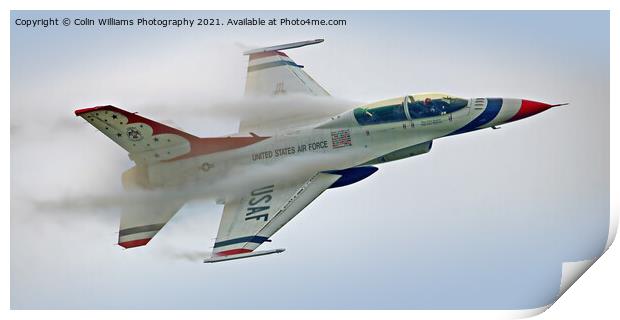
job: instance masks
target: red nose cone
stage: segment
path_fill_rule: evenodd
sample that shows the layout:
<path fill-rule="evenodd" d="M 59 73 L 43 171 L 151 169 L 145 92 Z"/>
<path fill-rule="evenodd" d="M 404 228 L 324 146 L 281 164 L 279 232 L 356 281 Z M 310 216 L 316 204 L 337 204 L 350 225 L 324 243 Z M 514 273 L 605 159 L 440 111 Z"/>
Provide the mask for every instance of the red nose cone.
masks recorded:
<path fill-rule="evenodd" d="M 528 117 L 539 113 L 549 109 L 554 106 L 549 104 L 533 101 L 523 99 L 519 111 L 508 121 L 514 121 Z"/>

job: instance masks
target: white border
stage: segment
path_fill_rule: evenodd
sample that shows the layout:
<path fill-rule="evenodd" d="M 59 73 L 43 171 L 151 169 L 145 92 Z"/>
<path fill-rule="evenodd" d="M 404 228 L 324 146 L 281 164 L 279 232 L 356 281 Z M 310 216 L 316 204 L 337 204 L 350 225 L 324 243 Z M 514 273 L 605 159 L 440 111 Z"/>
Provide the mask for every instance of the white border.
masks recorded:
<path fill-rule="evenodd" d="M 97 3 L 74 0 L 60 0 L 54 1 L 36 0 L 24 1 L 11 0 L 2 2 L 8 9 L 17 10 L 607 10 L 613 7 L 614 0 L 591 0 L 587 1 L 575 0 L 527 0 L 515 1 L 471 0 L 467 1 L 455 0 L 444 0 L 422 1 L 416 2 L 404 0 L 358 1 L 353 3 L 345 1 L 318 0 L 299 2 L 287 0 L 264 0 L 260 1 L 244 0 L 215 1 L 211 2 L 196 0 L 177 0 L 173 1 L 157 0 L 145 0 L 133 1 L 113 0 L 101 1 Z"/>
<path fill-rule="evenodd" d="M 135 10 L 149 9 L 154 10 L 243 9 L 276 10 L 323 9 L 340 10 L 363 9 L 367 10 L 404 9 L 416 10 L 429 9 L 448 9 L 473 10 L 484 9 L 555 10 L 559 9 L 578 10 L 611 10 L 611 89 L 617 84 L 617 65 L 612 57 L 618 56 L 617 43 L 618 27 L 616 10 L 620 1 L 592 0 L 587 1 L 569 0 L 550 1 L 534 0 L 523 0 L 516 2 L 484 0 L 461 1 L 457 0 L 438 0 L 416 3 L 409 1 L 358 1 L 354 8 L 346 1 L 315 0 L 303 2 L 267 0 L 257 1 L 244 0 L 234 1 L 163 1 L 159 0 L 139 1 L 107 0 L 96 3 L 72 0 L 42 1 L 10 1 L 2 1 L 2 39 L 6 49 L 1 51 L 5 74 L 2 80 L 2 97 L 8 110 L 10 102 L 10 53 L 9 49 L 10 27 L 10 10 L 77 10 Z M 134 312 L 110 311 L 90 312 L 86 311 L 45 313 L 34 311 L 7 311 L 10 307 L 10 264 L 1 265 L 6 279 L 2 297 L 5 304 L 3 318 L 38 318 L 61 317 L 65 319 L 81 319 L 86 317 L 96 319 L 140 317 L 157 318 L 167 318 L 181 315 L 186 318 L 223 317 L 286 319 L 293 317 L 304 319 L 329 316 L 348 316 L 364 319 L 388 316 L 392 318 L 409 318 L 413 316 L 435 319 L 495 319 L 510 316 L 531 316 L 541 312 L 547 308 L 509 313 L 502 311 L 315 311 L 305 312 L 285 311 L 281 312 L 271 311 L 146 311 Z M 592 318 L 601 319 L 614 319 L 618 317 L 617 301 L 620 264 L 617 249 L 612 248 L 592 268 L 597 272 L 589 272 L 548 311 L 542 317 L 548 319 Z M 10 137 L 10 124 L 4 126 L 3 142 L 5 155 L 0 158 L 6 173 L 2 192 L 6 205 L 10 202 L 10 167 L 9 163 Z M 619 162 L 617 142 L 618 132 L 618 113 L 617 108 L 611 108 L 610 126 L 611 130 L 610 151 L 612 164 Z M 4 243 L 2 250 L 5 257 L 9 258 L 10 238 L 10 204 L 5 206 Z M 617 228 L 619 207 L 618 199 L 611 196 L 612 220 L 608 248 L 614 238 Z M 611 165 L 611 195 L 618 195 L 618 169 Z M 611 90 L 611 106 L 617 106 L 617 94 Z"/>

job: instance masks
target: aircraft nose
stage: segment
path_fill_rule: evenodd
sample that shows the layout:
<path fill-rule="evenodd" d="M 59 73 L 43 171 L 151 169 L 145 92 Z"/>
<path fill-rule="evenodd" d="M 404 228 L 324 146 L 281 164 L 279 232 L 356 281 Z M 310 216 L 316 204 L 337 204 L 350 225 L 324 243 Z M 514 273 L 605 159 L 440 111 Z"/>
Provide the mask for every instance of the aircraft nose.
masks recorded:
<path fill-rule="evenodd" d="M 541 102 L 522 99 L 520 107 L 516 114 L 508 122 L 519 120 L 528 117 L 532 116 L 539 113 L 547 110 L 558 105 L 552 105 L 545 103 Z"/>

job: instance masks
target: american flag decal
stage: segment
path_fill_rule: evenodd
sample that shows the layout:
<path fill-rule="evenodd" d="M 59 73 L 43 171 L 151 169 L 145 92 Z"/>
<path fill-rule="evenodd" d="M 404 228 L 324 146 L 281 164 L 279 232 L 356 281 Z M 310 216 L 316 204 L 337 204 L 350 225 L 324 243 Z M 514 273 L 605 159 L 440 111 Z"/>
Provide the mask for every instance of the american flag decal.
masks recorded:
<path fill-rule="evenodd" d="M 334 149 L 348 146 L 352 146 L 351 141 L 350 129 L 341 129 L 343 130 L 333 131 L 331 132 L 332 144 L 332 146 Z"/>

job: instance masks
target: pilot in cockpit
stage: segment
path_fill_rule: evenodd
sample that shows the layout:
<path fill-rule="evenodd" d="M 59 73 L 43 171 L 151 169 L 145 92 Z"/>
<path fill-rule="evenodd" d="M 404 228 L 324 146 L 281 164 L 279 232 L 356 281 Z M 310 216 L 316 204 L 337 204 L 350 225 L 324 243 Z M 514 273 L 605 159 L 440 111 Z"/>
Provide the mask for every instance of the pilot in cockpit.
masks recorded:
<path fill-rule="evenodd" d="M 431 98 L 428 97 L 424 99 L 424 104 L 427 109 L 428 110 L 429 110 L 431 115 L 433 115 L 437 113 L 437 111 L 436 107 Z"/>

